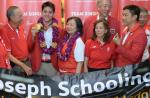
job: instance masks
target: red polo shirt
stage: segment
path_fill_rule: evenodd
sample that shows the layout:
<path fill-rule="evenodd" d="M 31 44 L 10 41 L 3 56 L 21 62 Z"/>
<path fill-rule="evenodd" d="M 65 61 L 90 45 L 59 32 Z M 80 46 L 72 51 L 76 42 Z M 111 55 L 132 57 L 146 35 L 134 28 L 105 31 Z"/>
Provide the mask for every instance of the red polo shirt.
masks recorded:
<path fill-rule="evenodd" d="M 75 45 L 74 45 L 68 60 L 66 61 L 58 60 L 58 63 L 61 74 L 62 73 L 76 73 L 77 62 L 75 60 L 74 55 L 74 51 Z M 67 44 L 65 44 L 62 50 L 62 53 L 65 54 L 65 50 L 67 49 Z M 65 72 L 63 72 L 63 71 L 64 71 Z"/>
<path fill-rule="evenodd" d="M 111 41 L 107 42 L 103 45 L 99 42 L 96 40 L 89 39 L 89 41 L 88 39 L 85 45 L 85 54 L 87 58 L 88 56 L 88 67 L 91 68 L 98 69 L 102 68 L 103 69 L 107 68 L 111 68 L 111 62 L 113 59 L 115 51 L 115 47 L 116 47 L 114 43 Z"/>
<path fill-rule="evenodd" d="M 2 37 L 5 43 L 8 48 L 8 51 L 11 51 L 11 54 L 15 57 L 20 60 L 27 58 L 28 56 L 27 40 L 26 40 L 24 31 L 22 27 L 20 26 L 18 29 L 18 34 L 14 28 L 13 28 L 8 24 L 5 25 L 5 27 L 4 25 L 0 31 L 2 33 Z"/>
<path fill-rule="evenodd" d="M 97 19 L 97 16 L 91 16 L 87 18 L 84 23 L 84 27 L 83 25 L 84 29 L 83 27 L 84 32 L 82 37 L 84 42 L 85 42 L 92 37 L 93 33 L 94 24 Z M 112 35 L 112 39 L 113 37 L 116 33 L 120 33 L 120 22 L 116 19 L 110 16 L 108 16 L 108 20 L 107 20 L 110 27 L 110 31 Z"/>
<path fill-rule="evenodd" d="M 58 60 L 59 70 L 61 74 L 69 73 L 70 74 L 75 74 L 76 72 L 77 67 L 77 63 L 80 61 L 84 61 L 84 44 L 82 40 L 80 39 L 82 38 L 78 38 L 74 44 L 71 51 L 70 55 L 67 61 L 63 61 L 59 59 Z M 61 53 L 63 54 L 67 53 L 65 52 L 68 47 L 67 48 L 67 43 L 65 43 L 62 49 Z M 79 50 L 77 53 L 76 50 Z"/>
<path fill-rule="evenodd" d="M 6 46 L 5 46 L 4 42 L 0 36 L 0 68 L 9 69 L 11 69 L 10 63 L 8 58 L 8 54 L 6 50 Z"/>
<path fill-rule="evenodd" d="M 129 31 L 130 33 L 126 40 L 124 44 L 117 47 L 116 52 L 117 54 L 116 63 L 115 65 L 119 67 L 125 66 L 131 64 L 136 64 L 140 62 L 143 55 L 144 50 L 147 42 L 147 38 L 145 32 L 144 34 L 144 29 L 142 29 L 140 25 L 138 24 L 140 23 L 136 23 L 134 27 L 130 30 L 132 31 Z M 124 33 L 122 33 L 121 42 L 121 44 L 123 40 L 127 31 Z"/>

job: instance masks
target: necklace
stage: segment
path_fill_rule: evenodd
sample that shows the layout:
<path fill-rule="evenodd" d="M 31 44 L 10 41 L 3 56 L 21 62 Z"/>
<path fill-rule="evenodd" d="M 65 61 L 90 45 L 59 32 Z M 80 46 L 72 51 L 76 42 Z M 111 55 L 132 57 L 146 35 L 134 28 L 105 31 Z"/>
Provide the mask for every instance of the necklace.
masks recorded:
<path fill-rule="evenodd" d="M 69 57 L 74 44 L 76 40 L 80 35 L 80 32 L 76 32 L 71 38 L 70 36 L 67 32 L 66 36 L 65 36 L 63 41 L 61 42 L 63 43 L 60 43 L 57 50 L 58 56 L 59 59 L 63 61 L 67 61 Z M 65 54 L 62 54 L 62 50 L 65 44 L 67 44 L 67 47 L 65 51 Z M 70 38 L 69 39 L 69 37 L 70 37 Z"/>
<path fill-rule="evenodd" d="M 40 46 L 42 50 L 42 53 L 49 54 L 51 55 L 56 49 L 57 48 L 58 38 L 58 32 L 59 34 L 58 25 L 58 21 L 54 18 L 52 18 L 52 24 L 51 22 L 52 28 L 52 37 L 53 35 L 52 40 L 52 46 L 51 44 L 50 48 L 48 48 Z M 45 28 L 42 28 L 41 29 L 38 34 L 38 36 L 40 44 L 46 43 L 45 42 L 44 34 Z M 38 23 L 41 23 L 43 26 L 44 27 L 44 20 L 41 16 L 41 18 L 39 18 Z M 48 29 L 47 27 L 46 29 Z"/>

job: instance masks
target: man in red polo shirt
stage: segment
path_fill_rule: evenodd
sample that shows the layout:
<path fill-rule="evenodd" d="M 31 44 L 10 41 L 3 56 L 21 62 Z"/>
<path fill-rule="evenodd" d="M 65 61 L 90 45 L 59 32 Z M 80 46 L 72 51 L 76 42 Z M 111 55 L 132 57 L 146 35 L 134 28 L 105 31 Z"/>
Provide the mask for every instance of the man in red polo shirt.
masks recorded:
<path fill-rule="evenodd" d="M 5 43 L 8 51 L 9 53 L 9 57 L 12 62 L 15 63 L 14 69 L 15 68 L 19 69 L 19 72 L 21 72 L 21 71 L 20 67 L 28 74 L 26 75 L 31 75 L 32 73 L 32 72 L 31 68 L 26 65 L 25 62 L 27 62 L 28 58 L 28 53 L 27 42 L 26 40 L 24 31 L 22 27 L 21 26 L 23 15 L 21 10 L 16 6 L 12 6 L 8 8 L 7 13 L 8 23 L 4 26 L 2 28 L 0 31 L 0 32 Z M 19 68 L 16 67 L 20 66 Z"/>
<path fill-rule="evenodd" d="M 93 33 L 93 29 L 94 25 L 93 27 L 95 21 L 100 19 L 104 19 L 108 21 L 110 27 L 110 31 L 112 35 L 111 39 L 112 37 L 113 39 L 113 37 L 116 33 L 120 33 L 120 22 L 116 19 L 110 16 L 109 15 L 112 5 L 112 4 L 111 0 L 96 0 L 97 7 L 98 11 L 98 15 L 94 16 L 91 16 L 86 19 L 84 23 L 83 30 L 84 30 L 83 37 L 82 37 L 84 42 L 85 42 L 92 37 Z"/>
<path fill-rule="evenodd" d="M 150 66 L 149 68 L 150 64 L 150 50 L 149 52 L 150 46 L 150 24 L 147 22 L 149 21 L 148 16 L 148 10 L 142 7 L 140 7 L 140 15 L 139 22 L 142 28 L 144 28 L 147 38 L 147 44 L 144 51 L 142 59 L 136 72 L 138 72 L 139 73 L 140 71 L 140 74 L 145 72 L 146 72 L 150 71 Z M 144 70 L 144 72 L 143 71 L 143 69 L 145 69 L 147 70 Z"/>
<path fill-rule="evenodd" d="M 126 25 L 126 28 L 122 34 L 120 40 L 117 34 L 113 40 L 118 46 L 116 50 L 117 55 L 116 62 L 116 67 L 124 67 L 126 72 L 130 74 L 132 74 L 134 66 L 134 65 L 138 64 L 141 61 L 143 54 L 147 41 L 146 35 L 138 22 L 139 21 L 140 11 L 139 7 L 135 5 L 128 5 L 123 8 L 123 18 L 122 20 L 124 24 L 125 27 Z M 133 66 L 131 66 L 132 64 Z"/>
<path fill-rule="evenodd" d="M 142 59 L 143 64 L 145 61 L 145 65 L 148 65 L 149 60 L 148 60 L 150 56 L 149 55 L 150 41 L 150 24 L 148 24 L 148 10 L 144 8 L 140 7 L 140 16 L 139 20 L 140 24 L 142 27 L 142 29 L 143 27 L 147 36 L 147 45 L 144 51 L 144 52 Z"/>

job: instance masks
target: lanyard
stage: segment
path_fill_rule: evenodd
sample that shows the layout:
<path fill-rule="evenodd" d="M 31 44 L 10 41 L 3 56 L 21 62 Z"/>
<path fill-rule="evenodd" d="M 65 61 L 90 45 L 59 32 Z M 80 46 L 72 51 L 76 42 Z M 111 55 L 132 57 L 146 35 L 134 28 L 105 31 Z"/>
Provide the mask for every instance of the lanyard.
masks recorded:
<path fill-rule="evenodd" d="M 7 25 L 11 28 L 10 29 L 17 33 L 17 34 L 19 38 L 19 30 L 18 29 L 14 30 L 11 26 L 10 24 Z"/>

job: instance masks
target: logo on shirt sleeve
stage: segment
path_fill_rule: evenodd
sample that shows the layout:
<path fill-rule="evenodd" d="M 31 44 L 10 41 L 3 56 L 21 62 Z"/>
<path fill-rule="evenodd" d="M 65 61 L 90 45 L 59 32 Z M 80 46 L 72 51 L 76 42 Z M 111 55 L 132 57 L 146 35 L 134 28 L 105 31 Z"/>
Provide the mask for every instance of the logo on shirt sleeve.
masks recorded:
<path fill-rule="evenodd" d="M 107 47 L 107 52 L 111 51 L 110 50 L 110 47 Z"/>
<path fill-rule="evenodd" d="M 92 46 L 92 48 L 96 48 L 96 46 Z"/>

